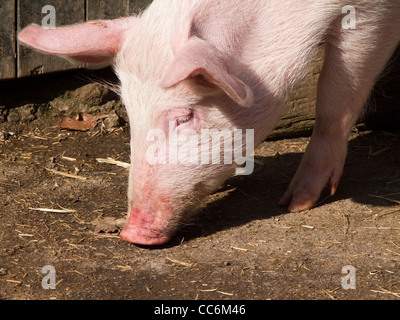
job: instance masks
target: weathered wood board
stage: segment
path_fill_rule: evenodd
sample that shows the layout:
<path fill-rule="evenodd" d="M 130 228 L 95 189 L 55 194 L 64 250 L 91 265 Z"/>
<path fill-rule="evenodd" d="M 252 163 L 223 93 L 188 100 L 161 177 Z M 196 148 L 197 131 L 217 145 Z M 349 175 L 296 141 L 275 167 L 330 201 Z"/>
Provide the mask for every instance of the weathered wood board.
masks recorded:
<path fill-rule="evenodd" d="M 132 1 L 133 0 L 129 1 L 129 12 L 132 16 L 132 14 L 137 14 L 144 10 L 152 1 L 153 0 L 138 0 Z"/>
<path fill-rule="evenodd" d="M 112 19 L 127 16 L 129 15 L 129 0 L 116 0 L 110 1 L 104 0 L 98 1 L 100 0 L 87 0 L 87 20 L 106 19 Z"/>
<path fill-rule="evenodd" d="M 15 27 L 16 23 L 15 18 L 15 0 L 0 1 L 0 79 L 9 78 L 14 78 L 16 75 L 16 43 L 15 39 L 16 33 Z"/>

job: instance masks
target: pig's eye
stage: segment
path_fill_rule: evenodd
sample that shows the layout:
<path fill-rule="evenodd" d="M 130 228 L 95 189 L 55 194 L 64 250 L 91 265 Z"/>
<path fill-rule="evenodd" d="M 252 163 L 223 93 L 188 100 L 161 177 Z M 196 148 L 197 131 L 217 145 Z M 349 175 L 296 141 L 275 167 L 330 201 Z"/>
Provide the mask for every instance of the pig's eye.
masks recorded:
<path fill-rule="evenodd" d="M 176 119 L 177 125 L 178 126 L 188 122 L 193 118 L 193 114 L 189 114 L 189 115 L 182 117 Z"/>

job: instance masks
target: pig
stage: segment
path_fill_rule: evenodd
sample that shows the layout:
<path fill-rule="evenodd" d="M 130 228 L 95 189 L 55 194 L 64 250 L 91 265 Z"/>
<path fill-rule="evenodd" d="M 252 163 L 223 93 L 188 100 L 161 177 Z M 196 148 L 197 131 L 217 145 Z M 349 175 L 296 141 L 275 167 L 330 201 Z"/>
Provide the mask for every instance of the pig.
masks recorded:
<path fill-rule="evenodd" d="M 273 129 L 283 112 L 289 94 L 304 76 L 320 45 L 324 43 L 326 47 L 324 65 L 319 79 L 316 106 L 316 121 L 310 142 L 293 179 L 278 203 L 293 213 L 314 207 L 322 191 L 327 186 L 331 195 L 335 194 L 343 171 L 350 132 L 360 115 L 374 84 L 384 69 L 400 40 L 400 2 L 388 0 L 367 1 L 353 0 L 351 10 L 347 10 L 342 0 L 218 0 L 154 0 L 148 8 L 139 15 L 112 20 L 101 20 L 51 29 L 32 24 L 19 33 L 19 42 L 44 53 L 53 54 L 94 67 L 113 65 L 120 81 L 119 92 L 128 112 L 131 134 L 131 167 L 129 176 L 127 221 L 120 235 L 124 240 L 141 245 L 160 245 L 168 242 L 180 226 L 195 214 L 205 196 L 209 195 L 235 173 L 238 163 L 149 161 L 149 149 L 156 149 L 154 155 L 162 151 L 154 147 L 156 137 L 149 138 L 148 133 L 152 130 L 165 133 L 165 139 L 178 135 L 180 143 L 186 144 L 187 149 L 210 148 L 210 153 L 221 153 L 219 147 L 210 146 L 207 139 L 193 139 L 194 135 L 206 130 L 230 131 L 239 130 L 252 130 L 254 145 L 260 144 Z M 162 150 L 168 159 L 172 158 L 170 144 Z"/>

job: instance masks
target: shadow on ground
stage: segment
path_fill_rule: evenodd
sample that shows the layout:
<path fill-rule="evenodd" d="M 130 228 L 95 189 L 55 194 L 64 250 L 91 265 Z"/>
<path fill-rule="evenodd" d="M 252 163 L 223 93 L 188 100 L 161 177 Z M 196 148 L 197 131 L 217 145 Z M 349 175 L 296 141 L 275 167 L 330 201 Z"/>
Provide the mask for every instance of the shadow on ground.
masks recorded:
<path fill-rule="evenodd" d="M 264 164 L 256 172 L 249 176 L 231 178 L 223 189 L 219 190 L 215 198 L 199 215 L 194 226 L 184 228 L 185 232 L 178 233 L 178 238 L 183 237 L 187 240 L 210 235 L 221 231 L 248 224 L 256 220 L 270 219 L 272 217 L 288 214 L 287 208 L 282 208 L 277 204 L 280 197 L 285 191 L 301 160 L 303 153 L 290 153 L 277 156 L 267 157 L 255 157 Z M 398 132 L 370 132 L 359 135 L 349 142 L 349 152 L 342 179 L 338 191 L 334 196 L 330 197 L 327 190 L 323 190 L 318 207 L 348 199 L 366 205 L 391 207 L 396 201 L 400 201 L 400 136 Z M 179 244 L 179 239 L 175 239 L 173 245 Z"/>

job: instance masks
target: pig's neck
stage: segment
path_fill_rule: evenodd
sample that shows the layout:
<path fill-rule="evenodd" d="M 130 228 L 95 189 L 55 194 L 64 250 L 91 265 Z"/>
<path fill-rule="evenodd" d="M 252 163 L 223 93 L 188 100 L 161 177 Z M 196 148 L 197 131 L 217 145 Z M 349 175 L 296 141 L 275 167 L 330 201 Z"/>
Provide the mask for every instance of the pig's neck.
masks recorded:
<path fill-rule="evenodd" d="M 268 135 L 276 124 L 283 111 L 283 107 L 288 96 L 295 86 L 304 76 L 323 39 L 336 12 L 340 14 L 340 8 L 336 3 L 328 5 L 321 1 L 306 0 L 299 6 L 299 0 L 288 0 L 284 1 L 276 0 L 226 1 L 206 1 L 202 1 L 202 5 L 193 17 L 192 32 L 204 39 L 211 42 L 220 50 L 228 54 L 238 62 L 239 68 L 237 75 L 252 88 L 256 98 L 254 106 L 248 110 L 238 110 L 242 114 L 241 119 L 250 119 L 246 122 L 238 124 L 244 128 L 254 128 L 256 135 L 255 140 L 258 144 Z M 253 119 L 256 113 L 257 120 Z"/>
<path fill-rule="evenodd" d="M 211 42 L 222 51 L 226 52 L 252 70 L 255 76 L 261 79 L 266 87 L 279 97 L 282 91 L 290 90 L 303 76 L 327 30 L 337 15 L 341 13 L 340 1 L 303 0 L 300 4 L 298 0 L 251 0 L 233 1 L 198 0 L 192 2 L 195 8 L 192 12 L 192 20 L 191 31 L 202 38 Z"/>

